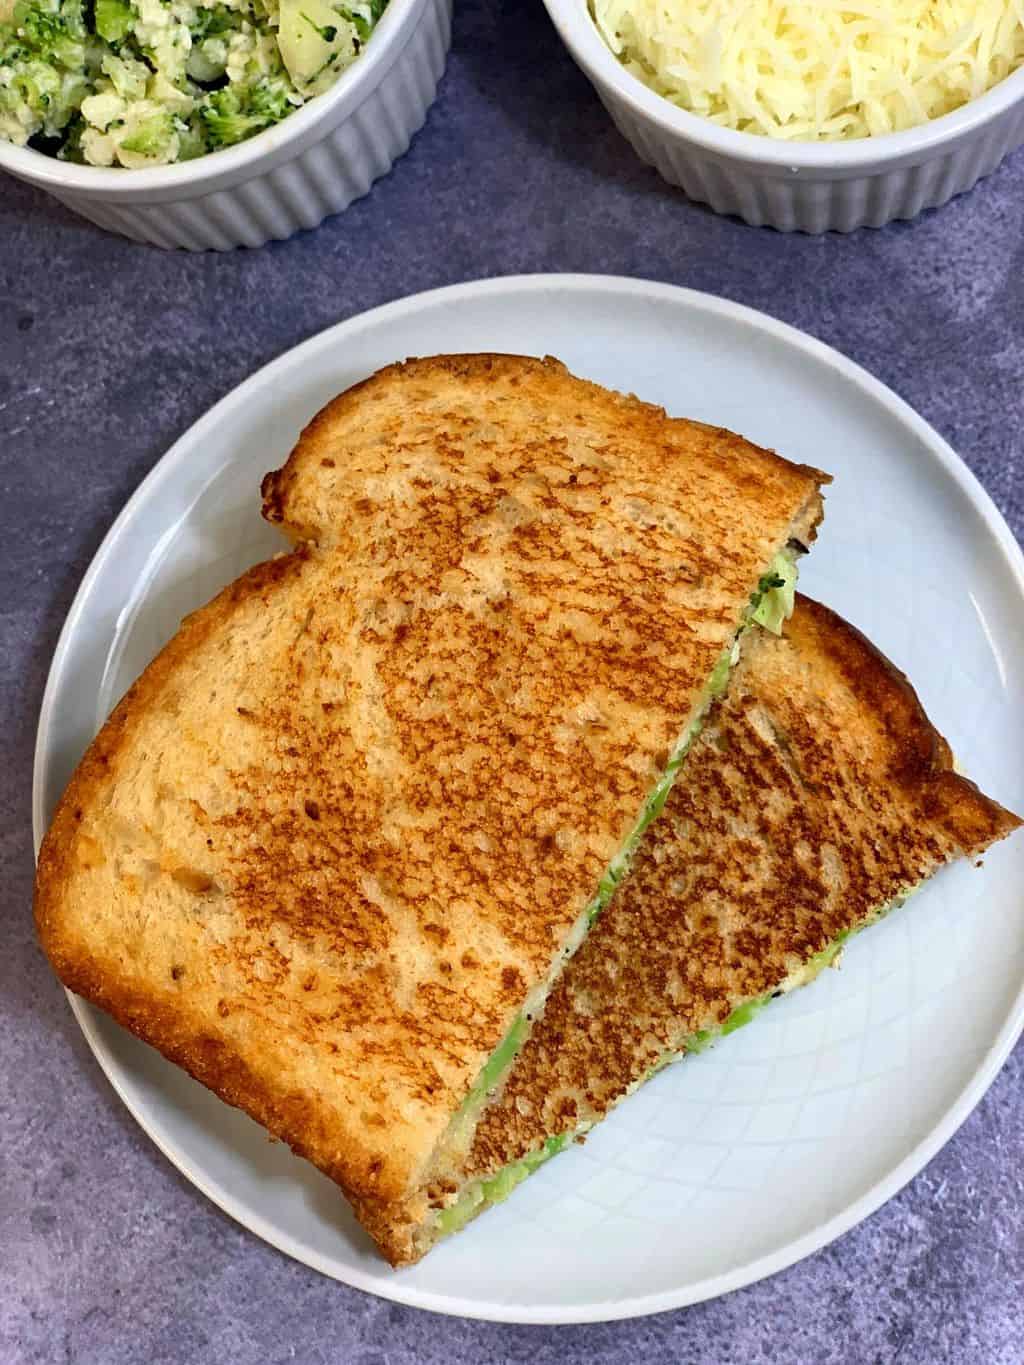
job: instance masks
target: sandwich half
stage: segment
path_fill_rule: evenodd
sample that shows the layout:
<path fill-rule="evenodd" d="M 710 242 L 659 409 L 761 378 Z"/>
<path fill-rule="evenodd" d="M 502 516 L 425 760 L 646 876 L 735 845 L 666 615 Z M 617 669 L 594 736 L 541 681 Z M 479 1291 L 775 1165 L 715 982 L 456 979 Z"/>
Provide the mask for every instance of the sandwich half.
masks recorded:
<path fill-rule="evenodd" d="M 113 712 L 76 771 L 40 850 L 35 908 L 40 939 L 60 978 L 336 1179 L 387 1256 L 397 1262 L 414 1254 L 409 1232 L 432 1214 L 429 1192 L 463 1166 L 480 1119 L 540 1014 L 552 985 L 609 899 L 667 791 L 751 620 L 781 619 L 792 593 L 794 553 L 810 544 L 821 516 L 820 471 L 794 465 L 727 432 L 667 417 L 661 410 L 573 377 L 558 361 L 487 355 L 437 357 L 390 367 L 339 396 L 308 426 L 284 467 L 263 480 L 264 512 L 292 541 L 292 551 L 254 568 L 186 621 Z"/>
<path fill-rule="evenodd" d="M 724 697 L 717 701 L 661 816 L 647 836 L 631 873 L 549 995 L 544 1015 L 527 1041 L 499 1097 L 484 1111 L 459 1180 L 430 1192 L 434 1213 L 408 1230 L 412 1259 L 507 1194 L 538 1166 L 587 1132 L 614 1106 L 667 1063 L 698 1051 L 750 1021 L 771 999 L 809 982 L 838 959 L 847 940 L 901 903 L 943 864 L 979 853 L 1022 823 L 953 770 L 949 747 L 929 722 L 910 684 L 864 637 L 830 610 L 803 597 L 781 635 L 753 632 Z"/>

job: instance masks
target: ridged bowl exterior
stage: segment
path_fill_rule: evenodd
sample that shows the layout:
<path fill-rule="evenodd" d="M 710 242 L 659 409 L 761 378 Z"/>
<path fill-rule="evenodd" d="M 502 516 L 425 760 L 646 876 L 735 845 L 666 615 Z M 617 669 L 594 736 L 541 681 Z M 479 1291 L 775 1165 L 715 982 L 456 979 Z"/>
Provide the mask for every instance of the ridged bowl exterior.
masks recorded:
<path fill-rule="evenodd" d="M 709 154 L 638 116 L 607 87 L 599 93 L 616 126 L 643 160 L 654 167 L 667 182 L 683 189 L 690 199 L 707 204 L 719 214 L 735 215 L 752 225 L 817 234 L 829 231 L 849 232 L 863 226 L 880 227 L 891 221 L 914 218 L 924 209 L 937 207 L 973 187 L 978 180 L 993 171 L 1007 154 L 1024 143 L 1024 105 L 1013 106 L 988 124 L 952 144 L 944 144 L 917 164 L 890 165 L 882 160 L 877 170 L 844 176 L 841 170 L 783 171 L 719 154 Z"/>
<path fill-rule="evenodd" d="M 424 122 L 444 69 L 450 41 L 452 0 L 427 0 L 418 8 L 407 33 L 392 35 L 406 40 L 377 83 L 347 116 L 342 108 L 340 121 L 321 124 L 316 139 L 287 156 L 288 119 L 280 126 L 286 151 L 263 159 L 278 163 L 263 167 L 258 159 L 243 179 L 204 191 L 201 160 L 194 163 L 200 174 L 171 198 L 166 190 L 115 200 L 105 193 L 44 183 L 44 187 L 67 207 L 104 228 L 140 242 L 195 251 L 255 247 L 314 227 L 367 193 L 374 181 L 387 173 Z"/>

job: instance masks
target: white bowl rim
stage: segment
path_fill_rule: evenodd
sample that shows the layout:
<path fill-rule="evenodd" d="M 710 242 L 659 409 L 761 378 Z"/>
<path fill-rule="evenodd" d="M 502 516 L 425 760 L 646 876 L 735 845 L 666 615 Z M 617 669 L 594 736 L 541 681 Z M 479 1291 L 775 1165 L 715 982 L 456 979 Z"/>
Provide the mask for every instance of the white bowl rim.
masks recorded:
<path fill-rule="evenodd" d="M 591 16 L 587 0 L 543 0 L 549 16 L 576 62 L 598 87 L 607 86 L 638 115 L 656 123 L 663 131 L 721 157 L 791 171 L 841 171 L 858 168 L 874 172 L 895 161 L 914 161 L 961 136 L 968 135 L 1024 99 L 1024 65 L 986 92 L 950 113 L 908 130 L 842 142 L 790 141 L 724 128 L 674 105 L 627 71 L 605 42 Z"/>
<path fill-rule="evenodd" d="M 403 46 L 424 0 L 390 0 L 361 55 L 341 74 L 333 86 L 287 115 L 282 121 L 233 146 L 213 151 L 191 160 L 157 167 L 128 170 L 122 167 L 107 168 L 64 162 L 28 147 L 19 147 L 0 138 L 0 168 L 36 185 L 56 191 L 84 191 L 99 199 L 108 191 L 116 191 L 116 199 L 144 197 L 150 192 L 174 189 L 216 188 L 203 182 L 245 179 L 239 172 L 261 173 L 257 163 L 313 131 L 318 124 L 328 121 L 334 126 L 348 116 L 385 74 Z"/>

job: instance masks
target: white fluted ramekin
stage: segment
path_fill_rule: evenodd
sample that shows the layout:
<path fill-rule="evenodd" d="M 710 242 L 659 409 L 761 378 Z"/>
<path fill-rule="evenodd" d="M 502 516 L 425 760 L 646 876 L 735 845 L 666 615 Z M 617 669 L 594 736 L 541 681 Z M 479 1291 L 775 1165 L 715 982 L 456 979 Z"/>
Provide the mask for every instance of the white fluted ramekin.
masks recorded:
<path fill-rule="evenodd" d="M 575 61 L 590 80 L 617 127 L 643 159 L 694 200 L 708 204 L 718 213 L 737 215 L 752 225 L 816 233 L 832 230 L 847 232 L 862 226 L 879 227 L 892 220 L 910 218 L 969 189 L 1024 141 L 1024 68 L 957 111 L 908 131 L 842 143 L 787 142 L 726 129 L 674 106 L 627 72 L 605 43 L 589 13 L 587 0 L 544 0 L 550 16 Z"/>
<path fill-rule="evenodd" d="M 102 227 L 136 240 L 171 248 L 227 250 L 241 245 L 255 247 L 315 226 L 367 192 L 405 150 L 424 121 L 443 72 L 450 40 L 452 0 L 391 0 L 364 51 L 328 92 L 310 101 L 275 126 L 238 145 L 184 163 L 138 170 L 73 165 L 0 141 L 0 169 L 47 190 L 68 207 Z"/>

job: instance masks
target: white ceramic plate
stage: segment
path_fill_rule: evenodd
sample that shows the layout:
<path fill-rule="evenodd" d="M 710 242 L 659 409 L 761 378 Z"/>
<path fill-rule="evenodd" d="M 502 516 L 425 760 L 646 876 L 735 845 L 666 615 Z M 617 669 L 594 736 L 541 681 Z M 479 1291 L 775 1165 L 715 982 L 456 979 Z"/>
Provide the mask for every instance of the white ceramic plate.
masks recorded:
<path fill-rule="evenodd" d="M 750 1029 L 662 1074 L 575 1149 L 546 1166 L 502 1205 L 413 1268 L 395 1273 L 378 1260 L 334 1185 L 92 1008 L 72 1000 L 84 1033 L 112 1084 L 142 1127 L 188 1178 L 233 1217 L 301 1262 L 378 1295 L 439 1311 L 491 1319 L 553 1323 L 617 1318 L 665 1310 L 735 1289 L 808 1255 L 868 1215 L 922 1168 L 976 1105 L 1015 1042 L 1024 1018 L 1024 836 L 989 853 L 983 871 L 958 866 L 848 949 L 842 970 L 775 1004 Z M 930 715 L 950 739 L 964 768 L 1006 805 L 1024 807 L 1024 558 L 986 494 L 936 433 L 884 387 L 836 352 L 760 314 L 706 296 L 658 284 L 601 277 L 539 276 L 488 281 L 429 293 L 358 316 L 287 353 L 225 398 L 169 451 L 132 498 L 103 544 L 82 584 L 56 651 L 40 720 L 33 801 L 37 843 L 71 769 L 112 705 L 190 610 L 281 542 L 260 519 L 259 477 L 283 461 L 304 422 L 331 396 L 389 361 L 444 349 L 554 353 L 579 373 L 663 404 L 669 411 L 719 423 L 835 474 L 822 535 L 803 571 L 803 584 L 862 628 L 914 678 Z"/>

